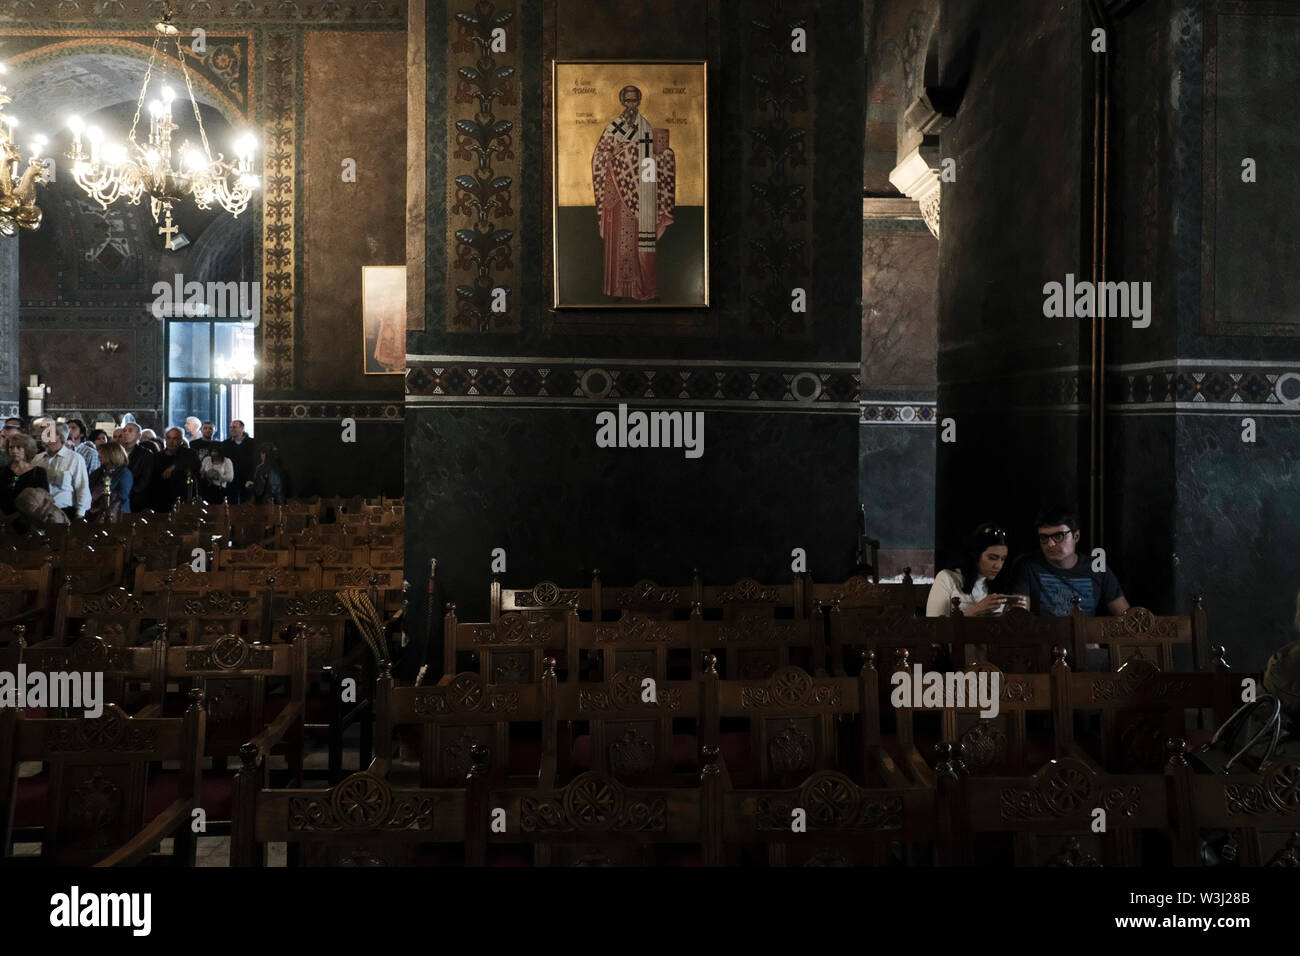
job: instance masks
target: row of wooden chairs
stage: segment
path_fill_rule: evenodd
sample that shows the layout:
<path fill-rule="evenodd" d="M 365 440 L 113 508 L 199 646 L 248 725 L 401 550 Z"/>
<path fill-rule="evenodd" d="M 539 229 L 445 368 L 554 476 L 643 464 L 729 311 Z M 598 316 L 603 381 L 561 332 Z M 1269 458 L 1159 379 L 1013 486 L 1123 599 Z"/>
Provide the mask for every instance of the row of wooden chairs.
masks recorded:
<path fill-rule="evenodd" d="M 490 585 L 490 619 L 494 621 L 507 612 L 541 617 L 574 608 L 582 618 L 598 621 L 609 620 L 626 613 L 637 613 L 656 618 L 686 617 L 697 604 L 706 612 L 728 613 L 759 607 L 770 608 L 778 617 L 808 617 L 819 603 L 823 608 L 902 608 L 923 615 L 928 592 L 927 587 L 914 584 L 909 568 L 905 569 L 900 583 L 878 583 L 859 575 L 840 583 L 817 583 L 807 574 L 796 574 L 788 584 L 765 585 L 749 577 L 727 585 L 705 585 L 699 569 L 693 571 L 689 584 L 668 587 L 646 578 L 628 587 L 611 587 L 604 584 L 599 570 L 593 572 L 591 586 L 563 587 L 548 581 L 528 587 L 510 588 L 494 576 Z"/>
<path fill-rule="evenodd" d="M 697 679 L 670 683 L 647 700 L 639 673 L 621 674 L 595 688 L 563 687 L 549 658 L 539 681 L 526 685 L 487 684 L 474 674 L 459 674 L 432 687 L 394 688 L 386 672 L 380 678 L 381 741 L 392 726 L 417 725 L 421 731 L 418 777 L 403 781 L 388 753 L 332 790 L 266 790 L 261 784 L 264 755 L 245 750 L 231 856 L 235 865 L 260 865 L 268 842 L 290 843 L 292 860 L 318 865 L 531 863 L 535 865 L 720 864 L 759 859 L 773 865 L 931 864 L 963 865 L 978 842 L 995 836 L 1019 865 L 1198 865 L 1201 832 L 1226 828 L 1238 835 L 1241 865 L 1294 865 L 1300 817 L 1292 789 L 1300 762 L 1285 759 L 1257 774 L 1198 778 L 1185 761 L 1186 740 L 1178 740 L 1154 766 L 1108 770 L 1074 739 L 1078 712 L 1097 711 L 1116 719 L 1127 710 L 1151 709 L 1181 721 L 1184 709 L 1220 702 L 1237 679 L 1225 670 L 1175 677 L 1138 662 L 1119 674 L 1071 673 L 1061 650 L 1050 675 L 999 675 L 1006 725 L 1022 725 L 1019 760 L 972 708 L 943 708 L 944 733 L 933 765 L 900 733 L 901 758 L 892 757 L 878 734 L 876 670 L 869 658 L 857 678 L 816 677 L 798 668 L 784 668 L 765 680 L 727 681 L 707 658 Z M 747 718 L 757 777 L 741 785 L 725 732 L 727 719 Z M 1036 710 L 1053 716 L 1051 756 L 1029 765 L 1023 720 Z M 542 737 L 526 763 L 518 761 L 511 727 L 521 721 L 540 724 Z M 581 750 L 563 738 L 566 723 L 588 723 L 587 763 L 566 769 L 566 755 Z M 672 772 L 680 735 L 690 738 L 687 772 Z M 852 759 L 845 759 L 841 722 L 855 729 Z M 1149 835 L 1165 848 L 1163 855 L 1142 846 Z M 695 734 L 681 735 L 674 727 L 693 720 Z M 1104 811 L 1104 832 L 1097 834 L 1098 810 Z"/>
<path fill-rule="evenodd" d="M 1038 617 L 1019 608 L 991 617 L 965 617 L 956 608 L 950 617 L 915 617 L 904 607 L 888 607 L 869 614 L 834 603 L 827 611 L 818 602 L 807 617 L 781 619 L 760 605 L 737 607 L 720 619 L 710 621 L 697 601 L 685 619 L 656 618 L 640 610 L 627 610 L 616 621 L 583 620 L 574 604 L 545 615 L 509 611 L 488 622 L 461 622 L 455 604 L 448 604 L 443 631 L 443 673 L 455 674 L 469 658 L 480 673 L 496 683 L 536 680 L 543 656 L 552 655 L 562 661 L 565 680 L 576 680 L 608 657 L 662 670 L 668 653 L 685 651 L 696 662 L 705 649 L 723 653 L 729 676 L 763 676 L 796 658 L 815 674 L 852 675 L 863 650 L 871 650 L 884 660 L 900 647 L 926 665 L 945 660 L 958 668 L 971 660 L 986 659 L 1015 672 L 1047 672 L 1053 647 L 1068 647 L 1081 668 L 1087 666 L 1091 648 L 1104 651 L 1106 661 L 1093 664 L 1112 671 L 1133 658 L 1145 659 L 1166 672 L 1178 669 L 1180 657 L 1190 656 L 1191 669 L 1204 670 L 1212 665 L 1205 612 L 1198 600 L 1189 615 L 1160 616 L 1138 606 L 1112 618 L 1090 618 L 1077 609 L 1066 617 Z"/>

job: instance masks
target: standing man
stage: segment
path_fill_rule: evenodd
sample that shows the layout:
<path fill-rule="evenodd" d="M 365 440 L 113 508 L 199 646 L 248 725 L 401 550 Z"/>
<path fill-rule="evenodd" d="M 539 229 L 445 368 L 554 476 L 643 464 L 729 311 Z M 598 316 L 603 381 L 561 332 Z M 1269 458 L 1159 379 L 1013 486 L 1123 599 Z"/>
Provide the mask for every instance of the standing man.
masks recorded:
<path fill-rule="evenodd" d="M 165 432 L 165 451 L 156 457 L 152 488 L 152 499 L 154 510 L 163 513 L 170 512 L 178 500 L 183 500 L 191 489 L 196 491 L 199 471 L 199 461 L 195 453 L 185 446 L 182 429 L 172 428 Z"/>
<path fill-rule="evenodd" d="M 194 416 L 190 416 L 185 419 L 184 426 L 184 440 L 192 446 L 193 441 L 199 438 L 200 434 L 201 423 L 200 419 Z"/>
<path fill-rule="evenodd" d="M 1090 561 L 1082 560 L 1076 550 L 1080 535 L 1077 516 L 1069 509 L 1058 507 L 1041 511 L 1036 519 L 1041 555 L 1028 554 L 1018 564 L 1011 592 L 1030 597 L 1031 612 L 1045 616 L 1064 616 L 1071 613 L 1072 599 L 1078 596 L 1082 613 L 1093 617 L 1102 606 L 1111 615 L 1122 615 L 1130 606 L 1114 573 L 1108 567 L 1103 571 L 1093 571 Z"/>
<path fill-rule="evenodd" d="M 221 442 L 214 439 L 214 427 L 212 422 L 202 422 L 201 427 L 201 437 L 191 440 L 189 444 L 190 449 L 198 456 L 200 460 L 210 455 L 212 450 L 220 447 Z"/>
<path fill-rule="evenodd" d="M 130 498 L 131 513 L 147 510 L 151 495 L 150 489 L 154 468 L 154 454 L 150 448 L 141 442 L 141 429 L 137 423 L 131 422 L 123 427 L 120 442 L 127 454 L 129 470 L 132 472 L 133 482 Z"/>
<path fill-rule="evenodd" d="M 639 88 L 629 85 L 619 90 L 619 101 L 624 111 L 609 123 L 599 138 L 592 159 L 593 184 L 600 236 L 604 241 L 604 295 L 646 301 L 658 299 L 657 272 L 657 241 L 674 220 L 675 198 L 675 157 L 668 145 L 668 130 L 654 130 L 649 120 L 638 112 L 643 97 Z"/>
<path fill-rule="evenodd" d="M 86 465 L 88 473 L 99 467 L 97 448 L 95 444 L 90 440 L 84 423 L 78 419 L 70 419 L 68 423 L 69 433 L 67 443 L 75 452 L 81 456 Z"/>
<path fill-rule="evenodd" d="M 232 463 L 234 474 L 233 480 L 229 486 L 229 501 L 234 505 L 251 499 L 251 493 L 246 484 L 253 480 L 258 458 L 257 452 L 253 438 L 245 433 L 243 421 L 235 420 L 230 423 L 229 436 L 222 444 L 223 453 Z"/>
<path fill-rule="evenodd" d="M 43 443 L 45 450 L 34 459 L 33 464 L 44 468 L 47 474 L 49 489 L 55 505 L 70 519 L 83 517 L 91 504 L 91 495 L 85 461 L 67 444 L 69 425 L 55 422 L 48 440 Z"/>

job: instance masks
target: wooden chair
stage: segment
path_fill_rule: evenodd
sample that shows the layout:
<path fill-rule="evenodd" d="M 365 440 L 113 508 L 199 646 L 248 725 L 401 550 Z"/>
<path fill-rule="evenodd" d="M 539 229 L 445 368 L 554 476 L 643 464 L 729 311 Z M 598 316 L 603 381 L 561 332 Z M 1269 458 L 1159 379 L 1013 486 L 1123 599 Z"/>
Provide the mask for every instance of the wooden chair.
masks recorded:
<path fill-rule="evenodd" d="M 264 631 L 264 608 L 262 595 L 242 596 L 219 590 L 208 590 L 193 594 L 177 594 L 170 601 L 168 607 L 168 635 L 171 642 L 195 645 L 213 642 L 228 634 L 251 639 L 261 639 Z"/>
<path fill-rule="evenodd" d="M 413 866 L 425 861 L 446 865 L 453 862 L 481 865 L 488 822 L 481 778 L 472 776 L 468 787 L 441 788 L 397 788 L 388 781 L 386 761 L 376 760 L 366 771 L 353 774 L 329 789 L 267 789 L 260 784 L 266 760 L 257 742 L 250 742 L 244 755 L 237 800 L 238 810 L 232 833 L 232 866 L 266 866 L 266 843 L 287 842 L 289 866 Z M 427 855 L 439 850 L 445 851 L 439 856 Z"/>
<path fill-rule="evenodd" d="M 950 850 L 956 862 L 968 863 L 977 838 L 985 834 L 1009 835 L 1015 866 L 1135 866 L 1143 864 L 1141 831 L 1170 832 L 1166 776 L 1162 774 L 1109 774 L 1076 757 L 1055 758 L 1028 776 L 978 776 L 965 773 L 949 746 L 937 769 L 941 802 L 945 805 L 945 817 L 951 835 Z M 1098 809 L 1105 812 L 1105 833 L 1092 832 Z"/>
<path fill-rule="evenodd" d="M 801 652 L 805 666 L 816 675 L 825 675 L 825 628 L 819 608 L 815 608 L 812 617 L 801 619 L 779 619 L 770 615 L 770 609 L 733 610 L 724 620 L 695 620 L 694 624 L 699 634 L 696 646 L 725 654 L 724 677 L 757 679 L 766 677 L 791 664 L 791 650 Z"/>
<path fill-rule="evenodd" d="M 662 787 L 628 786 L 608 775 L 593 771 L 581 774 L 563 786 L 508 789 L 491 788 L 486 805 L 504 810 L 504 830 L 488 829 L 488 848 L 531 848 L 534 866 L 627 866 L 712 864 L 717 854 L 713 820 L 720 820 L 717 773 L 705 773 L 696 787 Z"/>
<path fill-rule="evenodd" d="M 790 585 L 765 585 L 752 578 L 744 578 L 731 585 L 703 585 L 697 575 L 696 582 L 696 598 L 706 619 L 720 616 L 723 620 L 754 619 L 761 615 L 776 619 L 801 619 L 806 617 L 803 576 L 796 576 Z"/>
<path fill-rule="evenodd" d="M 387 662 L 381 664 L 376 689 L 376 734 L 381 744 L 389 744 L 396 728 L 418 728 L 420 786 L 446 786 L 465 779 L 472 767 L 475 748 L 483 748 L 480 772 L 496 784 L 518 786 L 552 785 L 556 775 L 555 709 L 556 689 L 554 661 L 549 658 L 539 680 L 529 683 L 493 684 L 470 672 L 444 676 L 437 685 L 413 687 L 395 686 Z"/>
<path fill-rule="evenodd" d="M 15 709 L 0 710 L 0 818 L 5 821 L 4 853 L 8 856 L 17 831 L 39 827 L 42 863 L 69 866 L 135 865 L 145 861 L 164 839 L 173 837 L 173 863 L 194 866 L 195 836 L 191 828 L 193 810 L 199 806 L 199 779 L 205 739 L 205 712 L 201 693 L 194 694 L 181 719 L 130 717 L 115 705 L 108 705 L 99 718 L 35 718 Z M 150 771 L 163 761 L 179 761 L 179 786 L 173 798 L 158 801 Z M 41 761 L 46 769 L 39 777 L 18 780 L 18 766 L 28 761 Z"/>
<path fill-rule="evenodd" d="M 956 667 L 961 667 L 971 660 L 987 660 L 1009 673 L 1048 673 L 1052 665 L 1052 651 L 1054 647 L 1075 648 L 1075 660 L 1082 663 L 1086 660 L 1079 652 L 1073 620 L 1069 617 L 1037 616 L 1022 608 L 1013 608 L 1000 615 L 972 617 L 961 614 L 954 603 L 954 612 L 950 617 L 953 660 Z"/>
<path fill-rule="evenodd" d="M 848 614 L 842 605 L 832 604 L 826 613 L 829 618 L 831 671 L 838 676 L 852 675 L 852 665 L 861 660 L 864 652 L 871 651 L 877 661 L 893 661 L 899 650 L 906 650 L 911 660 L 922 662 L 928 666 L 947 659 L 947 646 L 951 638 L 948 619 L 917 617 L 905 604 L 883 607 L 873 614 Z"/>
<path fill-rule="evenodd" d="M 462 622 L 457 618 L 455 603 L 448 603 L 444 621 L 444 675 L 455 675 L 462 670 L 457 665 L 457 652 L 469 652 L 478 665 L 473 669 L 489 683 L 528 683 L 538 680 L 542 671 L 542 658 L 548 655 L 564 661 L 577 614 L 572 611 L 561 618 L 530 618 L 516 612 L 504 614 L 495 622 Z"/>
<path fill-rule="evenodd" d="M 113 589 L 101 594 L 83 595 L 75 593 L 66 579 L 60 595 L 54 631 L 57 640 L 64 643 L 72 633 L 89 633 L 103 638 L 110 646 L 118 648 L 133 647 L 152 640 L 159 624 L 167 620 L 172 599 L 169 592 L 133 594 L 124 589 Z"/>
<path fill-rule="evenodd" d="M 1168 767 L 1173 787 L 1177 832 L 1174 862 L 1176 866 L 1300 867 L 1300 758 L 1289 756 L 1272 761 L 1256 773 L 1211 774 L 1194 772 L 1186 759 L 1187 741 L 1177 740 Z M 1203 851 L 1203 842 L 1209 831 L 1222 835 L 1223 843 L 1213 857 Z"/>
<path fill-rule="evenodd" d="M 626 611 L 618 620 L 597 622 L 576 621 L 568 645 L 567 675 L 571 681 L 584 674 L 588 679 L 599 680 L 601 675 L 633 670 L 660 681 L 669 680 L 671 663 L 677 657 L 685 658 L 685 673 L 699 675 L 702 631 L 698 624 L 700 613 L 697 607 L 689 621 L 657 619 L 638 611 Z"/>
<path fill-rule="evenodd" d="M 562 588 L 552 582 L 542 582 L 527 588 L 505 588 L 497 577 L 493 576 L 490 586 L 490 621 L 495 622 L 507 614 L 516 614 L 531 618 L 563 619 L 571 607 L 580 615 L 590 618 L 594 605 L 593 588 Z"/>
<path fill-rule="evenodd" d="M 661 620 L 685 617 L 691 614 L 697 603 L 697 590 L 700 585 L 697 571 L 690 585 L 676 586 L 662 586 L 650 579 L 643 579 L 628 587 L 608 587 L 604 585 L 598 570 L 593 573 L 592 596 L 593 620 L 617 619 L 630 614 Z"/>
<path fill-rule="evenodd" d="M 180 593 L 199 593 L 211 590 L 231 591 L 233 583 L 231 572 L 212 569 L 196 572 L 191 564 L 185 563 L 175 568 L 152 570 L 143 565 L 137 565 L 134 576 L 133 591 L 138 594 L 167 592 Z"/>
<path fill-rule="evenodd" d="M 262 570 L 266 573 L 273 573 L 272 569 L 287 568 L 291 566 L 292 555 L 289 551 L 270 548 L 258 543 L 245 546 L 218 550 L 215 555 L 217 568 L 221 570 L 252 569 Z"/>
<path fill-rule="evenodd" d="M 717 681 L 711 654 L 705 664 L 705 686 L 714 685 L 717 721 L 744 716 L 750 723 L 748 748 L 738 751 L 745 741 L 722 731 L 719 746 L 725 759 L 721 775 L 723 834 L 727 860 L 758 862 L 750 853 L 763 850 L 767 865 L 876 865 L 913 860 L 925 854 L 925 845 L 934 839 L 935 789 L 901 770 L 879 744 L 876 675 L 870 659 L 855 677 L 816 678 L 797 668 L 783 668 L 766 681 Z M 851 749 L 840 738 L 841 721 L 857 717 Z M 795 809 L 805 811 L 796 829 Z"/>
<path fill-rule="evenodd" d="M 0 643 L 12 640 L 13 626 L 23 625 L 29 634 L 48 634 L 55 623 L 56 611 L 52 587 L 53 571 L 51 564 L 45 563 L 38 568 L 24 569 L 0 563 Z"/>
<path fill-rule="evenodd" d="M 1119 617 L 1087 617 L 1077 610 L 1070 616 L 1075 629 L 1074 654 L 1076 661 L 1083 661 L 1088 645 L 1103 645 L 1109 650 L 1110 670 L 1116 671 L 1126 662 L 1133 659 L 1147 660 L 1162 671 L 1173 671 L 1175 667 L 1175 647 L 1181 645 L 1191 647 L 1193 668 L 1205 671 L 1213 666 L 1208 635 L 1207 621 L 1202 600 L 1196 597 L 1190 615 L 1159 616 L 1142 607 L 1132 606 Z"/>
<path fill-rule="evenodd" d="M 839 608 L 847 620 L 879 613 L 885 608 L 903 608 L 915 616 L 924 616 L 927 597 L 926 588 L 915 586 L 909 568 L 905 568 L 901 583 L 877 583 L 862 575 L 855 575 L 842 582 L 817 583 L 810 580 L 805 589 L 808 614 L 819 603 L 826 609 Z"/>

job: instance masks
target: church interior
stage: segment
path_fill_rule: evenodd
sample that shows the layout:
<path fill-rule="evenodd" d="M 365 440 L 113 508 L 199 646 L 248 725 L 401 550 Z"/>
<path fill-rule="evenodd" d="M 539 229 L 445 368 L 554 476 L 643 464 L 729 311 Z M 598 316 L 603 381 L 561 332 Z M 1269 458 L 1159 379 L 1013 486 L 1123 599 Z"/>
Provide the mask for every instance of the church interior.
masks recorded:
<path fill-rule="evenodd" d="M 1248 869 L 1300 866 L 1300 553 L 1287 536 L 1300 530 L 1300 234 L 1293 97 L 1300 80 L 1300 2 L 1277 0 L 8 0 L 0 4 L 0 476 L 0 866 L 250 868 L 353 866 L 1051 868 L 1214 871 L 1222 887 Z M 1117 903 L 1113 916 L 1166 913 Z"/>

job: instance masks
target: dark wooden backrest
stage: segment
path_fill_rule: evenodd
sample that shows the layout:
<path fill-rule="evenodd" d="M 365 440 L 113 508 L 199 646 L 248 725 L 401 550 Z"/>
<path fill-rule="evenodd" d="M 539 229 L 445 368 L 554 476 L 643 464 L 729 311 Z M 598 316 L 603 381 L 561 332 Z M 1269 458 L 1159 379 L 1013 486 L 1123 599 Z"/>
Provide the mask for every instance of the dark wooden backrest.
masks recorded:
<path fill-rule="evenodd" d="M 801 619 L 807 616 L 804 594 L 804 577 L 796 574 L 791 584 L 763 584 L 752 578 L 742 578 L 733 584 L 723 585 L 704 585 L 696 578 L 696 599 L 700 604 L 706 618 L 714 617 L 718 611 L 724 620 L 753 619 L 761 615 L 773 618 L 788 618 Z"/>
<path fill-rule="evenodd" d="M 204 644 L 232 634 L 253 640 L 262 638 L 264 629 L 263 595 L 257 594 L 245 596 L 211 589 L 200 593 L 173 595 L 168 610 L 168 637 L 173 643 Z"/>
<path fill-rule="evenodd" d="M 1240 690 L 1238 679 L 1221 660 L 1215 671 L 1171 672 L 1162 670 L 1146 659 L 1134 657 L 1114 672 L 1073 672 L 1059 651 L 1051 674 L 1061 752 L 1085 753 L 1102 768 L 1117 773 L 1160 773 L 1166 765 L 1169 740 L 1186 738 L 1192 721 L 1203 715 L 1207 728 L 1218 726 L 1235 708 L 1234 694 Z M 1087 715 L 1099 714 L 1099 732 L 1083 746 L 1075 736 Z"/>
<path fill-rule="evenodd" d="M 872 652 L 879 663 L 892 662 L 900 649 L 907 649 L 911 660 L 928 664 L 934 662 L 951 639 L 948 619 L 917 617 L 907 605 L 891 605 L 866 613 L 854 614 L 833 603 L 827 611 L 831 644 L 830 659 L 833 672 L 841 677 L 847 673 L 847 665 L 860 659 L 863 652 Z"/>
<path fill-rule="evenodd" d="M 306 648 L 308 673 L 314 679 L 318 678 L 323 667 L 344 656 L 349 623 L 351 618 L 347 609 L 334 591 L 314 590 L 305 594 L 279 593 L 277 577 L 275 590 L 266 591 L 266 600 L 270 607 L 270 639 L 274 642 L 290 643 L 296 638 L 302 638 Z"/>
<path fill-rule="evenodd" d="M 887 690 L 900 744 L 910 768 L 935 763 L 935 755 L 921 752 L 915 732 L 914 719 L 917 712 L 938 711 L 940 740 L 954 743 L 956 754 L 972 775 L 1023 775 L 1036 768 L 1030 760 L 1029 714 L 1041 714 L 1045 725 L 1053 712 L 1051 675 L 1005 673 L 994 664 L 973 661 L 960 671 L 937 672 L 942 679 L 944 696 L 937 701 L 925 698 L 925 668 L 921 667 L 921 684 L 917 680 L 917 665 L 909 661 L 905 650 L 899 653 Z M 978 704 L 981 680 L 990 697 L 996 684 L 996 714 L 989 714 Z M 949 701 L 947 694 L 950 683 L 953 696 Z"/>
<path fill-rule="evenodd" d="M 214 756 L 233 756 L 239 754 L 241 745 L 258 735 L 267 725 L 267 679 L 283 678 L 287 683 L 286 708 L 297 707 L 301 720 L 306 688 L 306 646 L 299 641 L 288 644 L 255 644 L 228 633 L 209 644 L 168 647 L 166 654 L 166 680 L 171 681 L 192 681 L 206 695 L 208 716 L 207 752 Z"/>
<path fill-rule="evenodd" d="M 562 728 L 585 725 L 590 757 L 588 768 L 628 785 L 671 782 L 674 778 L 674 731 L 695 742 L 695 754 L 706 736 L 700 679 L 676 680 L 649 676 L 642 668 L 615 671 L 601 682 L 561 682 L 556 689 L 556 716 Z M 567 732 L 558 732 L 562 778 L 566 780 L 573 742 Z M 680 768 L 692 778 L 698 778 L 700 768 L 693 760 L 691 768 Z"/>
<path fill-rule="evenodd" d="M 136 565 L 133 589 L 136 594 L 164 592 L 168 590 L 178 593 L 202 592 L 211 589 L 232 590 L 232 576 L 230 571 L 211 568 L 205 571 L 198 571 L 188 562 L 175 568 L 151 570 L 143 565 Z"/>
<path fill-rule="evenodd" d="M 1071 617 L 1037 616 L 1022 608 L 1013 608 L 1002 614 L 974 617 L 955 612 L 948 618 L 952 627 L 951 637 L 954 660 L 959 666 L 972 659 L 988 660 L 1010 673 L 1048 673 L 1052 667 L 1052 647 L 1070 648 L 1075 638 Z"/>
<path fill-rule="evenodd" d="M 915 585 L 910 573 L 911 568 L 905 568 L 901 583 L 877 583 L 862 575 L 855 575 L 842 582 L 830 582 L 818 583 L 811 580 L 806 590 L 810 612 L 814 604 L 820 603 L 824 608 L 840 607 L 843 612 L 858 611 L 867 612 L 896 607 L 908 609 L 913 615 L 924 615 L 927 595 L 925 589 Z M 856 615 L 846 613 L 846 619 Z"/>
<path fill-rule="evenodd" d="M 258 542 L 240 547 L 235 547 L 217 550 L 215 557 L 218 569 L 229 570 L 240 568 L 286 568 L 291 566 L 292 554 L 287 550 L 271 548 Z"/>
<path fill-rule="evenodd" d="M 381 664 L 376 687 L 376 738 L 382 755 L 396 728 L 411 726 L 419 728 L 421 785 L 426 786 L 444 785 L 464 780 L 473 763 L 474 748 L 485 748 L 480 771 L 499 784 L 507 781 L 513 728 L 522 729 L 519 725 L 534 725 L 538 759 L 535 779 L 550 787 L 556 774 L 555 714 L 556 681 L 552 658 L 547 658 L 539 680 L 529 683 L 493 684 L 470 672 L 444 676 L 436 685 L 414 687 L 394 686 L 389 667 Z"/>
<path fill-rule="evenodd" d="M 628 587 L 609 587 L 601 580 L 600 571 L 593 573 L 593 620 L 617 619 L 630 614 L 634 614 L 653 619 L 668 619 L 685 617 L 691 613 L 697 602 L 696 591 L 700 584 L 697 571 L 691 584 L 678 586 L 665 586 L 649 579 L 643 579 Z"/>
<path fill-rule="evenodd" d="M 53 591 L 53 568 L 48 562 L 34 568 L 20 568 L 7 564 L 0 564 L 0 620 L 26 624 L 31 634 L 36 628 L 45 629 L 52 625 L 55 609 L 55 595 Z"/>
<path fill-rule="evenodd" d="M 1087 761 L 1070 756 L 1053 759 L 1029 776 L 977 776 L 964 773 L 950 753 L 937 770 L 942 801 L 950 801 L 950 817 L 956 832 L 954 842 L 969 849 L 973 836 L 983 833 L 1011 834 L 1016 866 L 1136 866 L 1143 860 L 1137 830 L 1167 831 L 1170 825 L 1165 774 L 1109 774 Z M 1105 811 L 1105 833 L 1093 831 L 1098 809 Z"/>
<path fill-rule="evenodd" d="M 396 787 L 387 779 L 386 764 L 378 760 L 369 770 L 351 775 L 330 789 L 262 789 L 249 785 L 241 786 L 239 800 L 253 809 L 237 813 L 232 836 L 232 866 L 265 866 L 267 842 L 283 842 L 302 852 L 290 853 L 290 862 L 306 866 L 411 866 L 420 863 L 420 852 L 437 844 L 465 846 L 465 861 L 472 861 L 485 837 L 486 821 L 471 828 L 466 823 L 475 818 L 468 805 L 473 791 L 461 786 L 442 789 Z"/>
<path fill-rule="evenodd" d="M 639 611 L 628 611 L 616 620 L 598 622 L 576 621 L 568 645 L 568 680 L 573 681 L 583 672 L 611 675 L 617 672 L 634 670 L 660 681 L 668 680 L 669 653 L 675 650 L 690 651 L 690 659 L 698 665 L 700 658 L 700 613 L 697 605 L 690 620 L 683 621 L 653 618 Z"/>
<path fill-rule="evenodd" d="M 813 772 L 834 769 L 840 756 L 836 728 L 838 715 L 859 715 L 862 709 L 860 681 L 855 678 L 815 676 L 798 667 L 783 666 L 763 680 L 718 680 L 716 714 L 719 719 L 742 718 L 749 722 L 751 753 L 758 766 L 759 778 L 764 784 L 786 787 L 796 784 Z"/>
<path fill-rule="evenodd" d="M 798 650 L 803 656 L 809 670 L 818 675 L 825 673 L 825 630 L 820 608 L 815 608 L 812 617 L 796 619 L 778 619 L 770 616 L 767 609 L 735 609 L 729 617 L 722 620 L 698 620 L 694 622 L 699 635 L 697 647 L 725 654 L 723 675 L 728 678 L 762 679 L 791 663 L 791 650 Z"/>
<path fill-rule="evenodd" d="M 138 645 L 150 627 L 167 619 L 172 599 L 168 592 L 133 594 L 124 589 L 113 589 L 101 594 L 87 595 L 75 594 L 70 586 L 66 586 L 61 592 L 55 631 L 56 637 L 62 640 L 72 631 L 81 633 L 83 629 L 102 638 L 114 647 L 128 647 Z"/>
<path fill-rule="evenodd" d="M 165 657 L 165 643 L 157 640 L 148 645 L 133 647 L 116 647 L 97 635 L 85 633 L 70 645 L 47 644 L 20 648 L 17 662 L 26 666 L 28 673 L 39 671 L 49 674 L 57 672 L 103 674 L 103 703 L 114 703 L 124 708 L 128 706 L 127 692 L 130 685 L 149 683 L 149 703 L 160 701 L 163 688 L 162 676 Z M 51 716 L 74 716 L 68 708 L 50 709 Z"/>
<path fill-rule="evenodd" d="M 204 713 L 201 695 L 191 701 L 182 718 L 131 718 L 115 705 L 106 706 L 101 717 L 35 718 L 13 709 L 0 710 L 0 818 L 5 821 L 4 847 L 10 844 L 19 763 L 37 760 L 47 765 L 49 822 L 42 835 L 42 858 L 47 863 L 82 867 L 101 861 L 136 834 L 146 823 L 148 777 L 151 766 L 167 760 L 180 761 L 180 799 L 192 801 L 197 793 L 204 747 Z"/>
<path fill-rule="evenodd" d="M 1175 670 L 1174 647 L 1178 645 L 1191 646 L 1194 666 L 1198 669 L 1210 669 L 1213 665 L 1208 636 L 1207 618 L 1201 600 L 1196 598 L 1190 615 L 1159 616 L 1142 607 L 1132 606 L 1119 617 L 1089 617 L 1076 610 L 1071 616 L 1076 632 L 1074 653 L 1076 661 L 1081 660 L 1088 644 L 1103 645 L 1109 650 L 1111 671 L 1117 670 L 1130 659 L 1145 659 L 1164 671 Z"/>
<path fill-rule="evenodd" d="M 457 619 L 455 605 L 449 602 L 444 620 L 444 674 L 458 674 L 456 655 L 458 651 L 471 651 L 477 656 L 478 672 L 489 683 L 526 683 L 537 680 L 542 671 L 542 658 L 548 655 L 565 661 L 576 613 L 572 611 L 561 618 L 533 618 L 514 612 L 502 615 L 496 622 L 462 622 Z"/>
<path fill-rule="evenodd" d="M 593 591 L 591 587 L 563 588 L 552 582 L 544 581 L 530 587 L 516 588 L 505 587 L 495 575 L 490 584 L 490 621 L 495 621 L 507 614 L 521 614 L 527 617 L 563 618 L 570 608 L 589 618 L 593 608 Z"/>

